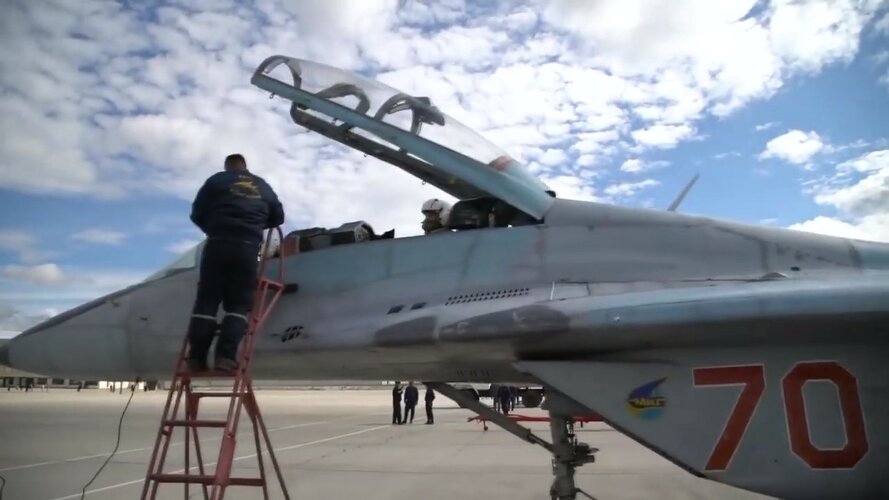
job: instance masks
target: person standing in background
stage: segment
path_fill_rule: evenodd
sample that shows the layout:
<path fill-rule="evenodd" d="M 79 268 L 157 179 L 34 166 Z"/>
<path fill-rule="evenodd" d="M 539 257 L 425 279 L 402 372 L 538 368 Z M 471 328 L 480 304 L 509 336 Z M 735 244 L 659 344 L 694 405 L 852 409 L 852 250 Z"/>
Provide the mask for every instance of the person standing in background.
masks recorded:
<path fill-rule="evenodd" d="M 431 387 L 427 387 L 425 395 L 425 407 L 427 419 L 428 420 L 424 423 L 428 425 L 434 423 L 433 412 L 432 410 L 433 406 L 433 402 L 435 398 L 435 394 L 433 389 Z"/>
<path fill-rule="evenodd" d="M 401 408 L 402 390 L 400 385 L 400 381 L 396 381 L 392 391 L 392 397 L 393 411 L 392 424 L 401 424 L 402 422 Z"/>
<path fill-rule="evenodd" d="M 409 381 L 409 385 L 405 390 L 404 396 L 405 406 L 405 410 L 403 418 L 403 423 L 408 423 L 408 415 L 410 415 L 410 423 L 412 423 L 415 413 L 415 408 L 418 402 L 418 389 L 414 386 L 413 381 Z"/>

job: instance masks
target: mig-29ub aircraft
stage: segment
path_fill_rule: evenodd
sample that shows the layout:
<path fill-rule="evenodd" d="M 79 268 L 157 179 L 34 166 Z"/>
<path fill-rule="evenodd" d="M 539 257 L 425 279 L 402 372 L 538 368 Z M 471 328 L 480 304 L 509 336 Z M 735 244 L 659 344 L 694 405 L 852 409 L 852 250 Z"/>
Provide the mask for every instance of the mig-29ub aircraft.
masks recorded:
<path fill-rule="evenodd" d="M 277 55 L 264 61 L 251 80 L 255 86 L 285 100 L 294 123 L 396 166 L 458 198 L 450 216 L 451 231 L 409 238 L 376 238 L 289 255 L 282 259 L 288 281 L 298 282 L 299 292 L 284 296 L 259 335 L 253 370 L 256 379 L 319 379 L 424 380 L 465 407 L 486 415 L 491 411 L 440 381 L 543 384 L 550 416 L 551 443 L 506 419 L 491 419 L 513 433 L 554 453 L 552 494 L 555 499 L 575 498 L 574 467 L 592 461 L 594 450 L 575 439 L 569 417 L 597 413 L 611 426 L 696 475 L 768 495 L 796 498 L 889 498 L 889 367 L 889 246 L 680 214 L 560 199 L 497 147 L 437 109 L 433 103 L 339 69 Z M 143 282 L 71 310 L 27 331 L 0 350 L 0 362 L 32 372 L 74 378 L 165 379 L 171 372 L 189 319 L 201 246 Z"/>

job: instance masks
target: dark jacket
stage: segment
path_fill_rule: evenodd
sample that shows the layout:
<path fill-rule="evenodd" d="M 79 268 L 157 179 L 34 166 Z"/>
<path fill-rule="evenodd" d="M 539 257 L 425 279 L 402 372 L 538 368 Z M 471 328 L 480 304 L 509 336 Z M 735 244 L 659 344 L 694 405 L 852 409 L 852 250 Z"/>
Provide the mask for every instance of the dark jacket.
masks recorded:
<path fill-rule="evenodd" d="M 191 220 L 210 238 L 221 238 L 234 239 L 258 243 L 263 240 L 263 230 L 281 225 L 284 221 L 284 210 L 273 189 L 260 177 L 248 172 L 230 172 L 222 171 L 208 178 L 197 194 L 192 206 Z"/>
<path fill-rule="evenodd" d="M 393 403 L 400 403 L 402 399 L 402 389 L 399 385 L 399 387 L 393 387 L 392 391 Z"/>
<path fill-rule="evenodd" d="M 405 390 L 404 399 L 405 403 L 410 406 L 416 405 L 418 401 L 418 389 L 414 386 L 408 386 Z"/>
<path fill-rule="evenodd" d="M 427 388 L 425 395 L 425 400 L 426 402 L 430 402 L 434 400 L 435 398 L 435 394 L 433 389 L 429 388 Z"/>

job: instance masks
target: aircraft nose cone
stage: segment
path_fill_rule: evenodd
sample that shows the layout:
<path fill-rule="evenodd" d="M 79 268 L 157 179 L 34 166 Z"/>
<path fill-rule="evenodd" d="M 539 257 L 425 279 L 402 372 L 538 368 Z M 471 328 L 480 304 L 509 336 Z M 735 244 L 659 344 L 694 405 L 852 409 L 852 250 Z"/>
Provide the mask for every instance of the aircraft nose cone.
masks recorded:
<path fill-rule="evenodd" d="M 9 348 L 6 344 L 5 346 L 0 346 L 0 365 L 4 365 L 12 368 L 10 359 Z"/>

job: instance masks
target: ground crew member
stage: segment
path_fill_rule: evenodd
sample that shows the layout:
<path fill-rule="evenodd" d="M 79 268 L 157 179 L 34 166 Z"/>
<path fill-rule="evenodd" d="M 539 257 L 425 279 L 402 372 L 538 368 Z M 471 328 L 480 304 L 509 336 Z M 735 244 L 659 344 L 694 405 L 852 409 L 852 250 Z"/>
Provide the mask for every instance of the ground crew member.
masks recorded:
<path fill-rule="evenodd" d="M 225 313 L 215 353 L 215 369 L 232 372 L 237 366 L 237 349 L 246 329 L 249 313 L 252 308 L 257 277 L 259 252 L 263 239 L 263 230 L 281 225 L 284 220 L 283 208 L 272 188 L 261 178 L 249 172 L 244 157 L 238 153 L 225 158 L 224 170 L 208 178 L 195 197 L 192 208 L 191 219 L 208 237 L 201 256 L 199 283 L 188 332 L 190 347 L 187 364 L 192 371 L 204 371 L 208 369 L 207 362 L 208 351 L 217 327 L 217 312 L 221 301 Z"/>
<path fill-rule="evenodd" d="M 431 387 L 427 387 L 425 395 L 425 406 L 427 419 L 426 424 L 434 424 L 433 411 L 432 412 L 433 405 L 433 400 L 435 399 L 435 395 L 434 391 Z"/>
<path fill-rule="evenodd" d="M 401 405 L 402 394 L 402 390 L 400 385 L 400 381 L 396 381 L 392 391 L 393 405 L 393 411 L 392 424 L 402 424 Z"/>
<path fill-rule="evenodd" d="M 501 410 L 504 415 L 508 415 L 510 408 L 510 391 L 507 385 L 501 385 L 498 390 L 497 396 L 499 400 Z"/>
<path fill-rule="evenodd" d="M 408 422 L 408 415 L 410 415 L 410 423 L 412 423 L 415 412 L 415 408 L 418 402 L 418 389 L 414 386 L 413 381 L 409 381 L 409 384 L 404 393 L 405 409 L 403 420 L 405 423 Z"/>
<path fill-rule="evenodd" d="M 493 404 L 493 408 L 495 412 L 500 412 L 500 404 L 499 387 L 501 386 L 492 383 L 489 390 L 491 395 Z"/>
<path fill-rule="evenodd" d="M 420 209 L 424 216 L 422 224 L 422 228 L 425 234 L 447 231 L 447 219 L 451 208 L 449 204 L 445 201 L 435 198 L 425 201 Z"/>

